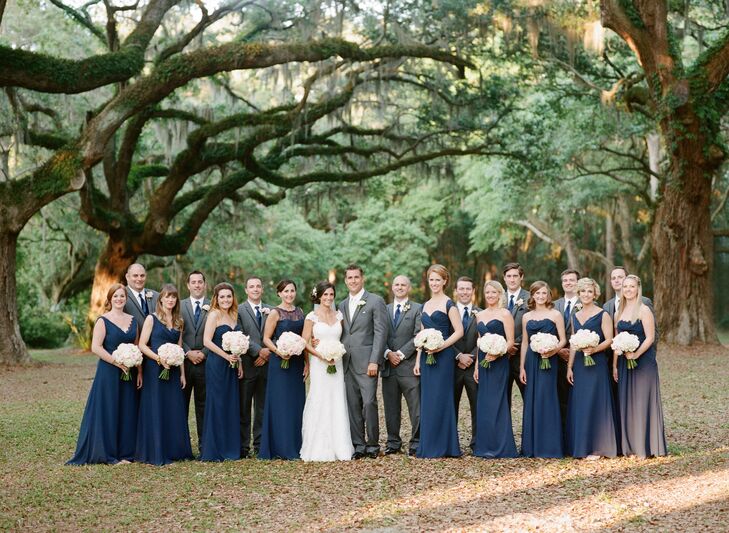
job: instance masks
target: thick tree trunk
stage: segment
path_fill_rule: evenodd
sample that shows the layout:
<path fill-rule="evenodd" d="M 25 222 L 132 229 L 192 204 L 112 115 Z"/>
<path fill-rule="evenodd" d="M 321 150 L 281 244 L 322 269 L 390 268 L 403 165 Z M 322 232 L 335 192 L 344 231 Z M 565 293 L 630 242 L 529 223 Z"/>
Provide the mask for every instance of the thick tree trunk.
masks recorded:
<path fill-rule="evenodd" d="M 678 139 L 673 164 L 674 172 L 680 174 L 672 176 L 664 190 L 662 200 L 656 212 L 652 233 L 655 303 L 662 340 L 666 342 L 688 345 L 694 342 L 718 343 L 712 312 L 713 303 L 712 280 L 713 237 L 710 216 L 711 184 L 711 170 L 706 170 L 707 161 L 702 161 L 703 147 L 700 140 L 684 139 Z"/>
<path fill-rule="evenodd" d="M 107 292 L 110 286 L 118 281 L 124 283 L 124 276 L 128 267 L 136 261 L 138 255 L 130 250 L 126 243 L 109 238 L 96 263 L 92 288 L 90 306 L 88 314 L 89 323 L 93 323 L 104 311 Z"/>
<path fill-rule="evenodd" d="M 0 298 L 3 303 L 0 314 L 0 363 L 12 364 L 30 362 L 29 353 L 20 333 L 17 308 L 16 281 L 16 254 L 18 234 L 14 232 L 0 231 Z"/>

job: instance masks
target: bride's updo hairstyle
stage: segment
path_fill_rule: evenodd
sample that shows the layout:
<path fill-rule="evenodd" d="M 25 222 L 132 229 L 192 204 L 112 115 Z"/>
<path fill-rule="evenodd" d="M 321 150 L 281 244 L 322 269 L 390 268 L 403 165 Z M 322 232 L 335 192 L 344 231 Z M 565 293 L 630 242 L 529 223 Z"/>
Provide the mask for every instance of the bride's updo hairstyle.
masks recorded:
<path fill-rule="evenodd" d="M 336 297 L 336 290 L 335 286 L 331 283 L 327 281 L 321 281 L 315 286 L 310 295 L 310 300 L 315 304 L 321 304 L 321 297 L 327 289 L 331 288 L 334 292 L 335 299 Z"/>

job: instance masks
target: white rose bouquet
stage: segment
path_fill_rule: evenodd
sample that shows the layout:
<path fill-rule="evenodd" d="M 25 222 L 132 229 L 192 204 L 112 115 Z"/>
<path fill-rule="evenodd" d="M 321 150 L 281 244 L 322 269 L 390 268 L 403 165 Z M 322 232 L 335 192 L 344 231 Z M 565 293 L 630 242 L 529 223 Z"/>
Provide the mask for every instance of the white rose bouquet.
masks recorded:
<path fill-rule="evenodd" d="M 249 336 L 246 335 L 239 331 L 228 331 L 222 335 L 222 349 L 225 351 L 230 353 L 235 356 L 240 356 L 246 353 L 249 348 Z M 236 368 L 239 362 L 235 361 L 230 363 L 230 368 Z"/>
<path fill-rule="evenodd" d="M 316 350 L 323 359 L 334 361 L 334 364 L 328 364 L 327 373 L 332 374 L 337 373 L 335 363 L 345 355 L 346 349 L 342 343 L 333 339 L 321 339 L 316 347 Z"/>
<path fill-rule="evenodd" d="M 300 335 L 290 331 L 285 331 L 277 340 L 276 345 L 277 351 L 280 355 L 289 357 L 301 355 L 306 347 L 306 343 Z M 289 368 L 289 359 L 282 359 L 280 368 L 285 369 Z"/>
<path fill-rule="evenodd" d="M 581 351 L 587 348 L 593 348 L 599 345 L 599 335 L 591 330 L 585 329 L 580 329 L 569 338 L 570 346 L 577 351 Z M 584 366 L 595 366 L 595 361 L 589 354 L 584 354 Z"/>
<path fill-rule="evenodd" d="M 541 355 L 556 349 L 559 344 L 559 339 L 555 335 L 547 333 L 540 332 L 531 336 L 530 341 L 530 348 Z M 540 365 L 540 369 L 545 370 L 551 369 L 551 364 L 548 358 L 541 358 Z"/>
<path fill-rule="evenodd" d="M 420 350 L 424 349 L 428 352 L 426 360 L 426 365 L 434 365 L 436 361 L 431 351 L 438 350 L 445 342 L 442 334 L 439 330 L 432 328 L 422 329 L 415 337 L 414 342 L 415 347 Z"/>
<path fill-rule="evenodd" d="M 503 336 L 491 333 L 485 333 L 478 339 L 478 347 L 480 351 L 492 356 L 500 356 L 507 352 L 507 341 Z M 483 368 L 489 368 L 490 363 L 485 357 L 480 364 Z"/>
<path fill-rule="evenodd" d="M 143 360 L 143 356 L 141 351 L 136 345 L 129 343 L 121 343 L 111 355 L 115 362 L 124 366 L 130 369 L 133 367 L 140 366 Z M 131 377 L 129 371 L 122 373 L 121 380 L 126 381 L 130 381 Z"/>
<path fill-rule="evenodd" d="M 182 365 L 184 361 L 184 351 L 182 347 L 176 344 L 170 343 L 165 343 L 158 349 L 157 353 L 160 359 L 160 362 L 171 367 L 176 367 Z M 158 375 L 159 379 L 169 380 L 169 368 L 163 368 L 162 372 Z"/>
<path fill-rule="evenodd" d="M 640 345 L 639 338 L 635 335 L 624 331 L 616 335 L 613 339 L 611 347 L 619 356 L 625 353 L 631 353 L 636 351 Z M 626 362 L 627 369 L 632 370 L 638 365 L 635 359 L 627 359 Z"/>

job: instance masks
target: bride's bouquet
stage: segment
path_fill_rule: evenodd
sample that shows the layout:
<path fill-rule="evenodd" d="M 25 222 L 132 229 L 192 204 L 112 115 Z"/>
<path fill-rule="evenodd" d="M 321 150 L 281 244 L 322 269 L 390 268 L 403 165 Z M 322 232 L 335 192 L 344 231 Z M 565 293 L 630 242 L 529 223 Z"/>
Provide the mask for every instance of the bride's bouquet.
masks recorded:
<path fill-rule="evenodd" d="M 530 341 L 530 347 L 535 353 L 544 354 L 553 350 L 556 349 L 559 344 L 559 338 L 552 334 L 539 332 L 531 336 Z M 540 363 L 540 369 L 545 370 L 551 369 L 551 364 L 548 358 L 542 357 Z"/>
<path fill-rule="evenodd" d="M 587 348 L 594 348 L 598 346 L 600 342 L 599 334 L 587 329 L 580 329 L 570 337 L 569 341 L 572 348 L 576 351 L 581 351 Z M 595 366 L 595 361 L 589 354 L 584 354 L 584 366 Z"/>
<path fill-rule="evenodd" d="M 326 373 L 333 374 L 337 372 L 335 363 L 345 355 L 346 350 L 343 344 L 337 340 L 333 339 L 321 339 L 316 347 L 316 350 L 323 359 L 334 361 L 334 363 L 328 365 Z"/>
<path fill-rule="evenodd" d="M 176 367 L 182 365 L 184 361 L 184 351 L 182 347 L 176 344 L 170 343 L 165 343 L 158 349 L 157 353 L 160 359 L 160 362 L 172 367 Z M 158 375 L 159 379 L 169 380 L 169 368 L 163 368 L 162 372 Z"/>
<path fill-rule="evenodd" d="M 635 352 L 640 345 L 639 338 L 635 335 L 625 331 L 616 335 L 613 339 L 611 347 L 618 355 Z M 630 370 L 634 369 L 637 365 L 637 361 L 634 359 L 626 359 L 626 367 Z"/>
<path fill-rule="evenodd" d="M 499 356 L 505 354 L 507 349 L 507 341 L 503 336 L 491 333 L 486 333 L 482 335 L 478 341 L 478 347 L 480 351 L 492 356 Z M 485 357 L 480 364 L 483 368 L 489 368 L 490 363 Z"/>
<path fill-rule="evenodd" d="M 288 357 L 301 355 L 306 347 L 306 343 L 300 335 L 290 331 L 286 331 L 279 337 L 276 343 L 276 348 L 279 355 Z M 282 359 L 281 361 L 280 368 L 285 369 L 289 368 L 289 359 Z"/>
<path fill-rule="evenodd" d="M 129 343 L 121 343 L 111 355 L 115 362 L 124 366 L 128 369 L 141 365 L 143 360 L 143 356 L 141 351 L 136 345 Z M 129 370 L 122 373 L 121 380 L 126 381 L 130 381 L 131 378 Z"/>
<path fill-rule="evenodd" d="M 422 329 L 415 337 L 414 342 L 415 347 L 420 350 L 425 349 L 428 353 L 426 359 L 426 365 L 434 365 L 436 362 L 435 358 L 431 352 L 439 349 L 445 342 L 442 334 L 439 330 L 432 328 Z"/>
<path fill-rule="evenodd" d="M 240 356 L 246 353 L 249 348 L 249 336 L 246 335 L 239 331 L 230 331 L 223 334 L 222 339 L 222 349 L 225 351 L 230 353 L 235 356 Z M 230 362 L 230 368 L 236 368 L 239 362 Z"/>

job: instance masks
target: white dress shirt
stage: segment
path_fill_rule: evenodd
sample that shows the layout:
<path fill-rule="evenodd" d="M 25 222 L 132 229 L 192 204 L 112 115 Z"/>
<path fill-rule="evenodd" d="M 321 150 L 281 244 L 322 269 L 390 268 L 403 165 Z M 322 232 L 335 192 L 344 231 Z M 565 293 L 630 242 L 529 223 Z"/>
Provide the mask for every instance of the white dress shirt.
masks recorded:
<path fill-rule="evenodd" d="M 400 318 L 402 319 L 402 315 L 406 311 L 404 309 L 408 302 L 407 298 L 399 301 L 396 298 L 393 302 L 393 321 L 397 310 L 397 306 L 400 305 L 401 307 L 401 314 Z M 404 354 L 399 350 L 392 352 L 398 355 L 401 361 L 405 358 Z M 386 349 L 385 354 L 390 351 Z"/>
<path fill-rule="evenodd" d="M 354 319 L 354 315 L 358 304 L 362 297 L 364 293 L 364 287 L 354 296 L 350 295 L 349 300 L 349 312 L 350 320 Z"/>

